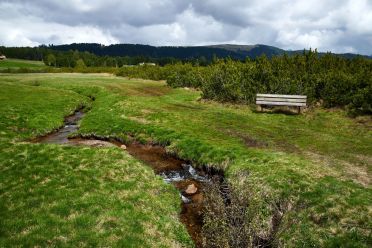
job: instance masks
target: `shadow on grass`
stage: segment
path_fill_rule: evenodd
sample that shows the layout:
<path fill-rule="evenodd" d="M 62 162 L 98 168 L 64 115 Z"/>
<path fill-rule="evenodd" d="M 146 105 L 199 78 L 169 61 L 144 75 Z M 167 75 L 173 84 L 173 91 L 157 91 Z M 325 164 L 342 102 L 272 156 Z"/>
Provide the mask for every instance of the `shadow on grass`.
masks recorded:
<path fill-rule="evenodd" d="M 257 113 L 275 114 L 293 115 L 301 115 L 302 111 L 299 114 L 297 107 L 296 109 L 292 108 L 274 107 L 265 107 L 260 110 L 256 108 L 252 108 L 252 112 Z"/>

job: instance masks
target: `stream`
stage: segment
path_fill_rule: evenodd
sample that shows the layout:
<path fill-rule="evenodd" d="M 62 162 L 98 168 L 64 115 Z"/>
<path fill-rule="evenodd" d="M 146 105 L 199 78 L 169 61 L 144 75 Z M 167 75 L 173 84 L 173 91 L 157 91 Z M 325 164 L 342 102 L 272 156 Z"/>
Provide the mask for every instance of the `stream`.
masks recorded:
<path fill-rule="evenodd" d="M 191 163 L 168 154 L 164 147 L 158 145 L 142 144 L 136 142 L 128 144 L 124 144 L 115 140 L 105 140 L 93 138 L 69 138 L 69 135 L 77 131 L 79 128 L 78 122 L 83 118 L 84 114 L 82 111 L 77 111 L 73 114 L 65 118 L 64 126 L 56 131 L 44 136 L 34 139 L 33 143 L 46 143 L 70 145 L 86 145 L 96 147 L 117 146 L 125 150 L 134 157 L 142 161 L 153 168 L 156 174 L 161 176 L 166 183 L 172 184 L 180 191 L 180 199 L 182 206 L 182 210 L 180 215 L 180 219 L 187 229 L 197 248 L 202 246 L 202 228 L 203 190 L 207 184 L 212 182 L 215 177 L 222 179 L 223 175 L 212 170 L 194 168 Z"/>

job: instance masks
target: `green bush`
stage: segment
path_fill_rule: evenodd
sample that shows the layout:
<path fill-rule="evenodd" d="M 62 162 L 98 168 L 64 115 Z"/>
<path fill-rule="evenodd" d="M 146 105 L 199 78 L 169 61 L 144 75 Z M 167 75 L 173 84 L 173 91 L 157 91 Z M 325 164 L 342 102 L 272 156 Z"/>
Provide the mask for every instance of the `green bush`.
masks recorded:
<path fill-rule="evenodd" d="M 351 75 L 348 75 L 342 72 L 332 72 L 328 73 L 324 79 L 324 87 L 321 92 L 321 97 L 324 101 L 325 106 L 327 107 L 344 106 L 350 103 L 351 95 L 353 94 L 352 89 L 355 84 L 354 79 Z"/>
<path fill-rule="evenodd" d="M 167 84 L 172 87 L 190 87 L 199 88 L 201 85 L 201 75 L 204 73 L 202 72 L 204 67 L 196 67 L 189 63 L 183 64 L 177 63 L 179 64 L 172 65 L 168 65 L 166 69 L 170 71 L 170 72 L 167 78 Z"/>
<path fill-rule="evenodd" d="M 371 114 L 372 60 L 363 58 L 358 58 L 351 60 L 342 58 L 329 54 L 319 57 L 317 53 L 311 51 L 301 55 L 276 57 L 269 59 L 264 56 L 260 57 L 254 61 L 234 61 L 230 59 L 220 60 L 206 67 L 194 66 L 190 64 L 177 64 L 164 67 L 167 84 L 173 87 L 193 87 L 201 89 L 203 98 L 224 102 L 254 103 L 256 93 L 281 94 L 294 94 L 307 95 L 309 104 L 320 101 L 324 103 L 324 107 L 346 107 L 351 114 Z"/>
<path fill-rule="evenodd" d="M 119 69 L 116 73 L 117 76 L 120 76 L 132 78 L 140 78 L 154 80 L 165 80 L 169 74 L 170 70 L 169 70 L 165 67 L 156 66 L 148 65 L 145 65 L 141 66 L 124 66 Z"/>
<path fill-rule="evenodd" d="M 346 107 L 350 114 L 371 114 L 372 60 L 364 58 L 346 59 L 329 54 L 319 56 L 316 52 L 310 51 L 305 53 L 292 56 L 280 56 L 269 59 L 263 55 L 253 61 L 236 61 L 231 59 L 219 60 L 208 66 L 196 66 L 190 63 L 169 64 L 163 67 L 157 66 L 131 66 L 123 67 L 113 72 L 117 75 L 132 78 L 141 78 L 155 80 L 166 80 L 168 85 L 172 87 L 191 87 L 201 89 L 203 98 L 224 102 L 236 102 L 250 104 L 255 103 L 255 97 L 257 93 L 306 95 L 310 105 L 316 102 L 323 102 L 325 107 Z"/>
<path fill-rule="evenodd" d="M 355 92 L 350 98 L 351 98 L 348 107 L 350 114 L 355 115 L 364 114 L 362 113 L 371 114 L 372 112 L 372 73 L 369 73 L 369 76 L 362 79 L 359 82 L 358 88 L 357 86 Z M 363 79 L 365 80 L 365 84 L 363 80 Z"/>

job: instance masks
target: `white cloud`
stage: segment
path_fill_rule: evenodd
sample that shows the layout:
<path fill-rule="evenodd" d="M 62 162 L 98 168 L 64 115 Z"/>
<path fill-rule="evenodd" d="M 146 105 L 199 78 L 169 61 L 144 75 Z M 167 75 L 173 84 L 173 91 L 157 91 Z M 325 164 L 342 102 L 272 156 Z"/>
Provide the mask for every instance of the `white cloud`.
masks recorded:
<path fill-rule="evenodd" d="M 43 44 L 48 44 L 52 43 L 57 44 L 64 44 L 76 42 L 91 42 L 93 40 L 99 43 L 106 44 L 118 43 L 119 41 L 108 32 L 104 32 L 98 26 L 80 25 L 71 26 L 60 23 L 46 22 L 41 18 L 30 14 L 24 13 L 23 9 L 18 6 L 15 8 L 9 8 L 13 6 L 9 3 L 0 3 L 0 10 L 3 14 L 0 17 L 0 33 L 4 35 L 0 35 L 0 44 L 8 46 L 35 46 Z"/>
<path fill-rule="evenodd" d="M 287 49 L 317 48 L 321 51 L 346 52 L 357 52 L 365 54 L 372 54 L 372 0 L 232 0 L 228 1 L 222 0 L 143 0 L 139 1 L 125 0 L 63 0 L 38 0 L 32 1 L 18 0 L 8 1 L 0 0 L 0 44 L 11 46 L 18 45 L 37 45 L 43 43 L 51 43 L 94 42 L 106 44 L 115 43 L 142 43 L 154 45 L 198 45 L 223 43 L 254 44 L 258 43 L 277 46 Z"/>
<path fill-rule="evenodd" d="M 174 22 L 167 24 L 157 24 L 140 27 L 136 27 L 125 24 L 117 28 L 113 31 L 114 35 L 126 43 L 138 43 L 139 39 L 143 44 L 162 45 L 171 45 L 175 46 L 180 45 L 196 45 L 209 44 L 228 41 L 235 37 L 238 30 L 237 28 L 217 21 L 211 16 L 200 15 L 195 12 L 191 6 L 184 11 L 176 16 Z"/>
<path fill-rule="evenodd" d="M 0 36 L 0 44 L 8 46 L 37 46 L 43 44 L 67 44 L 76 42 L 79 43 L 83 43 L 95 41 L 95 42 L 103 44 L 109 44 L 118 43 L 119 41 L 108 33 L 104 32 L 100 29 L 96 27 L 86 26 L 73 26 L 73 27 L 61 24 L 40 22 L 31 18 L 30 19 L 26 19 L 9 22 L 9 21 L 0 20 L 0 33 L 5 35 Z"/>

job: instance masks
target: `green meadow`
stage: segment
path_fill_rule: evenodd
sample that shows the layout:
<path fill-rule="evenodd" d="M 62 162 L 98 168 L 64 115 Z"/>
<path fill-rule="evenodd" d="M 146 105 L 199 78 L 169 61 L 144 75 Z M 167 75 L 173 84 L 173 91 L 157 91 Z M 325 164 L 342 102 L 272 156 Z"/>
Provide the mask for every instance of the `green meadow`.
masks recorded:
<path fill-rule="evenodd" d="M 310 108 L 300 115 L 274 111 L 257 112 L 254 106 L 226 104 L 203 100 L 199 91 L 186 88 L 171 89 L 165 82 L 123 78 L 105 74 L 0 74 L 0 246 L 60 246 L 185 247 L 192 246 L 192 241 L 178 218 L 181 208 L 177 190 L 166 184 L 148 167 L 118 148 L 73 147 L 49 144 L 35 144 L 28 142 L 31 138 L 51 132 L 63 124 L 63 117 L 84 105 L 87 112 L 80 124 L 79 135 L 86 136 L 109 137 L 127 141 L 132 137 L 143 143 L 156 143 L 165 146 L 168 151 L 199 166 L 205 165 L 223 170 L 229 183 L 251 191 L 260 207 L 261 225 L 269 225 L 271 220 L 270 209 L 278 206 L 282 215 L 275 241 L 276 247 L 370 247 L 372 243 L 371 233 L 372 225 L 372 192 L 370 184 L 372 159 L 372 122 L 370 116 L 351 118 L 341 109 Z"/>
<path fill-rule="evenodd" d="M 25 60 L 17 59 L 8 59 L 4 60 L 0 60 L 0 70 L 9 68 L 10 69 L 19 69 L 24 68 L 33 69 L 37 69 L 46 68 L 44 62 L 40 61 Z"/>

